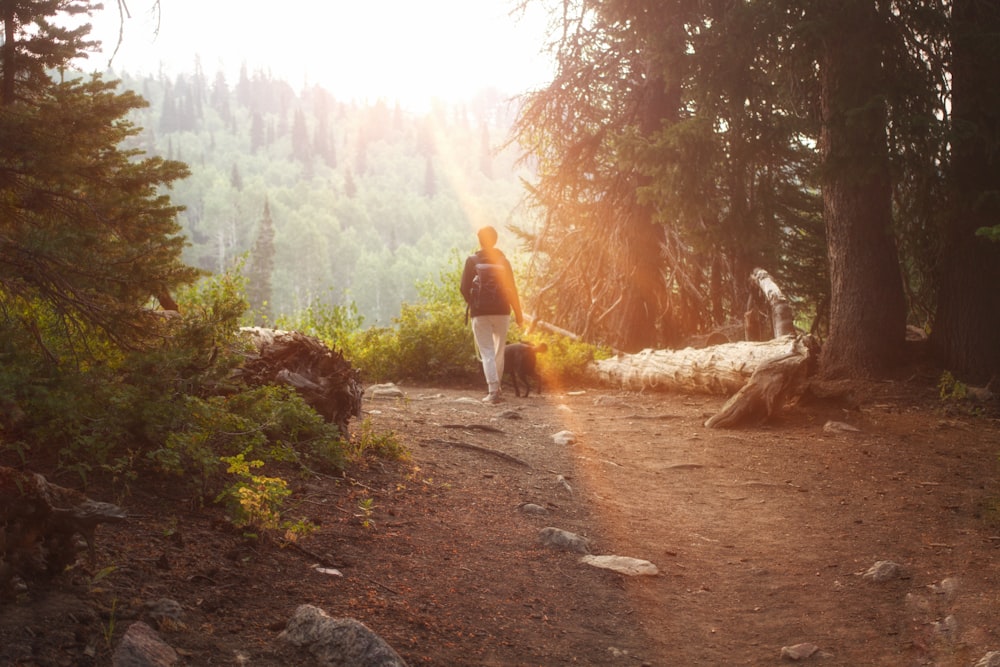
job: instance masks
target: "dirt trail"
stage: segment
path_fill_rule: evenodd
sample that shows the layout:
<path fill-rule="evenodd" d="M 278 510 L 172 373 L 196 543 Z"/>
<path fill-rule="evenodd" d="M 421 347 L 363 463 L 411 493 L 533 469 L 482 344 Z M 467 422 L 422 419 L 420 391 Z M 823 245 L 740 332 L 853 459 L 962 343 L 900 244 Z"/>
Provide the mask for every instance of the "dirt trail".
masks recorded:
<path fill-rule="evenodd" d="M 773 425 L 743 431 L 712 431 L 701 425 L 724 399 L 608 390 L 556 391 L 486 407 L 475 390 L 404 386 L 405 399 L 365 399 L 365 414 L 377 432 L 393 431 L 413 453 L 410 462 L 373 461 L 340 477 L 297 478 L 290 509 L 320 526 L 299 549 L 249 541 L 228 527 L 219 510 L 165 500 L 169 487 L 136 489 L 126 503 L 135 518 L 125 526 L 101 527 L 98 567 L 116 568 L 97 588 L 86 567 L 0 611 L 1 664 L 55 664 L 93 644 L 91 664 L 109 664 L 110 648 L 99 640 L 113 617 L 119 634 L 133 619 L 145 619 L 144 603 L 163 597 L 175 598 L 184 608 L 183 624 L 160 627 L 163 638 L 182 651 L 184 664 L 308 665 L 307 660 L 276 640 L 297 604 L 313 603 L 335 616 L 355 616 L 389 641 L 411 665 L 782 665 L 781 647 L 809 642 L 819 649 L 802 664 L 968 667 L 990 650 L 1000 650 L 1000 519 L 997 512 L 1000 421 L 945 411 L 929 383 L 885 384 L 867 388 L 857 410 L 817 406 L 792 409 Z M 579 556 L 540 544 L 537 534 L 549 525 L 588 537 L 592 552 L 644 558 L 659 567 L 656 577 L 629 577 L 579 563 Z M 76 629 L 77 644 L 63 635 L 73 624 L 52 605 L 70 590 L 76 620 L 79 600 L 97 601 L 96 618 Z M 12 645 L 23 653 L 56 628 L 64 632 L 51 661 L 19 662 L 9 659 Z M 864 580 L 862 573 L 882 559 L 902 565 L 902 577 L 881 583 Z M 557 446 L 551 436 L 564 429 L 575 433 L 576 443 Z M 858 432 L 824 432 L 829 420 L 850 423 Z M 525 502 L 547 508 L 543 517 L 523 512 Z M 320 573 L 315 564 L 339 568 L 341 577 Z"/>

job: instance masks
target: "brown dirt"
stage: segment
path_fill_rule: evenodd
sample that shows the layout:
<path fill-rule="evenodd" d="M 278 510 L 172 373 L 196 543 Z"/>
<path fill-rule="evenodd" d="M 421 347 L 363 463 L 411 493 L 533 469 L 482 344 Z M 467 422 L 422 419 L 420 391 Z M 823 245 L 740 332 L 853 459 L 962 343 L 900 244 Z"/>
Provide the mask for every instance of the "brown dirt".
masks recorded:
<path fill-rule="evenodd" d="M 1000 522 L 997 515 L 1000 420 L 941 405 L 930 378 L 917 379 L 857 387 L 852 407 L 822 403 L 791 408 L 769 426 L 737 431 L 712 431 L 700 424 L 724 402 L 718 397 L 623 393 L 608 389 L 554 390 L 494 407 L 455 399 L 479 397 L 478 390 L 404 386 L 406 399 L 366 399 L 364 409 L 378 432 L 393 431 L 412 453 L 410 462 L 367 461 L 340 477 L 295 478 L 291 512 L 321 525 L 299 548 L 249 541 L 232 529 L 218 508 L 195 509 L 150 484 L 135 488 L 123 502 L 134 518 L 98 529 L 98 558 L 0 608 L 0 664 L 47 665 L 110 664 L 110 648 L 133 619 L 147 618 L 142 604 L 166 597 L 183 605 L 183 624 L 159 627 L 187 664 L 309 665 L 309 661 L 276 639 L 297 605 L 311 603 L 333 615 L 358 618 L 387 640 L 412 665 L 782 665 L 781 647 L 808 642 L 820 648 L 805 664 L 970 666 L 989 650 L 1000 650 Z M 632 578 L 579 563 L 579 556 L 539 544 L 538 532 L 549 525 L 588 537 L 592 552 L 644 558 L 660 568 L 657 576 Z M 901 578 L 872 583 L 861 575 L 881 559 L 901 564 Z M 828 419 L 851 423 L 861 432 L 826 433 Z M 562 429 L 574 432 L 577 443 L 557 446 L 551 436 Z M 541 504 L 549 514 L 535 517 L 519 509 L 525 503 Z M 320 573 L 313 566 L 319 563 L 340 569 L 342 577 Z M 368 528 L 358 503 L 374 501 Z M 519 419 L 499 416 L 514 409 Z"/>

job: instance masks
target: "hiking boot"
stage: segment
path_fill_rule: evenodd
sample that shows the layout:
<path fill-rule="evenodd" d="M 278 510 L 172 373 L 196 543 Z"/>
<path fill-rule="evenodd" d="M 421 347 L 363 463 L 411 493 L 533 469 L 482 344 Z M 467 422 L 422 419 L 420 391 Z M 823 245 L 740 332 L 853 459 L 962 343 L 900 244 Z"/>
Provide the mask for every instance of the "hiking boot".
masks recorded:
<path fill-rule="evenodd" d="M 494 405 L 503 402 L 503 400 L 499 392 L 490 392 L 487 396 L 482 399 L 482 402 L 487 404 Z"/>

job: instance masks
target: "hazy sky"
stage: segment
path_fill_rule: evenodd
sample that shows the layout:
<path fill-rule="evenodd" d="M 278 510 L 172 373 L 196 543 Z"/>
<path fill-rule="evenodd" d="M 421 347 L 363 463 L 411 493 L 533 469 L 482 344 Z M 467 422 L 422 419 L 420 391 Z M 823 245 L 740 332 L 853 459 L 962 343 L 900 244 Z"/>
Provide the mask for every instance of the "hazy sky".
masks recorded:
<path fill-rule="evenodd" d="M 549 60 L 540 54 L 545 41 L 544 23 L 540 15 L 517 20 L 509 15 L 512 0 L 245 0 L 163 0 L 158 36 L 155 32 L 154 0 L 127 0 L 131 16 L 124 23 L 124 41 L 113 64 L 116 71 L 143 73 L 192 71 L 196 54 L 210 79 L 221 68 L 233 85 L 244 61 L 249 71 L 266 70 L 297 87 L 305 83 L 323 85 L 340 98 L 361 100 L 381 97 L 423 107 L 430 98 L 465 99 L 484 87 L 494 86 L 509 94 L 545 84 L 550 80 Z M 120 26 L 116 0 L 104 0 L 106 9 L 95 15 L 93 36 L 112 49 Z M 90 67 L 103 71 L 108 56 L 92 55 Z"/>

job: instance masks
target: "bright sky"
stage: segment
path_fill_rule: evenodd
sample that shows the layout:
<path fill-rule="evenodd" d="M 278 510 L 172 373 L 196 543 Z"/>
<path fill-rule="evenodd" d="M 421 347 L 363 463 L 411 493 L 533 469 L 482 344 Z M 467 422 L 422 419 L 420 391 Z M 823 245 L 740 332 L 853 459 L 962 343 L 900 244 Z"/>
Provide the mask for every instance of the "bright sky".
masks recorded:
<path fill-rule="evenodd" d="M 236 82 L 241 64 L 245 62 L 251 75 L 256 70 L 268 71 L 294 85 L 321 84 L 341 99 L 373 100 L 382 97 L 413 107 L 426 107 L 429 99 L 463 100 L 490 86 L 510 95 L 543 85 L 551 79 L 549 59 L 540 54 L 545 41 L 544 20 L 541 14 L 518 19 L 509 15 L 514 0 L 246 0 L 162 0 L 159 34 L 155 34 L 154 0 L 126 0 L 132 17 L 125 22 L 124 41 L 113 64 L 116 71 L 155 73 L 162 67 L 167 74 L 193 71 L 196 54 L 200 56 L 203 70 L 210 79 L 222 68 L 231 86 Z M 119 27 L 117 0 L 104 0 L 106 9 L 95 14 L 93 36 L 113 50 Z M 103 71 L 108 56 L 93 55 L 89 66 Z"/>

